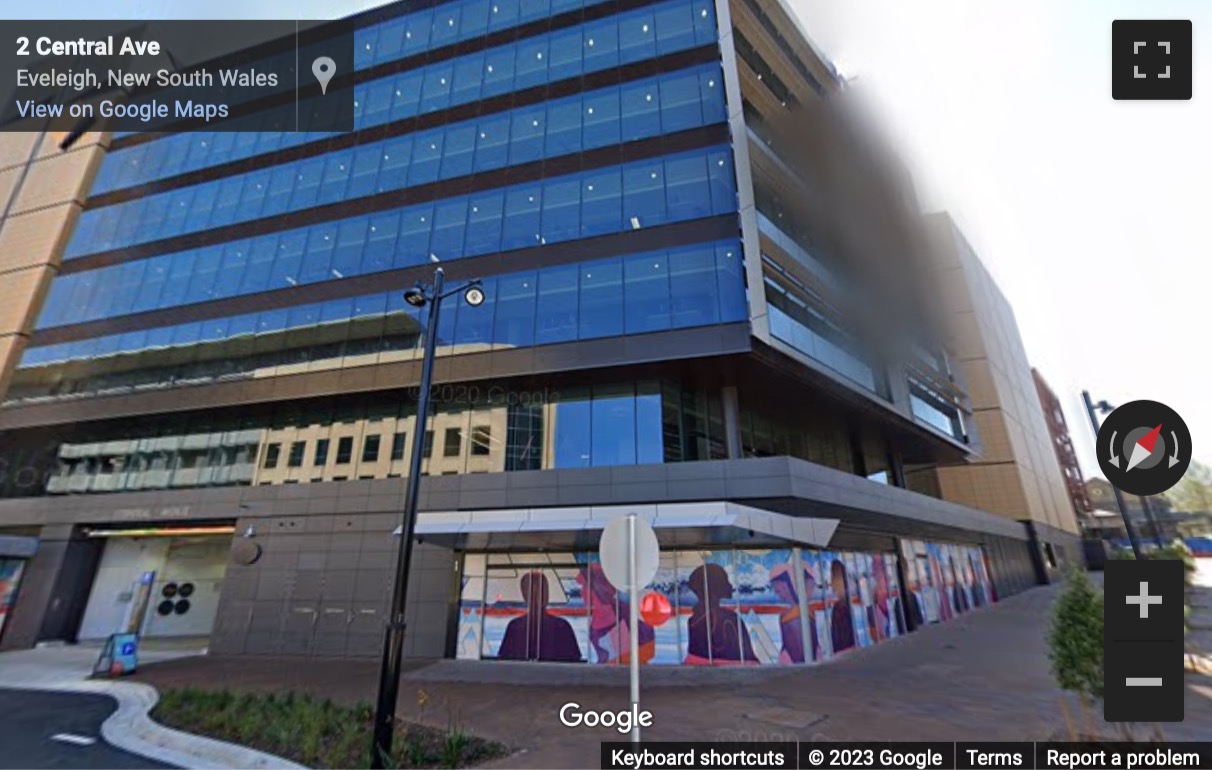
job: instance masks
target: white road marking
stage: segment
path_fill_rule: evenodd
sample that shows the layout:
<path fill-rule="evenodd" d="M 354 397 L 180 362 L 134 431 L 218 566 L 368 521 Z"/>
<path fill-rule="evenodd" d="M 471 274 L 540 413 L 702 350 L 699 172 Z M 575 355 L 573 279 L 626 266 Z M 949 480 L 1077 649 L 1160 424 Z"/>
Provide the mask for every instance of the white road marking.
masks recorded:
<path fill-rule="evenodd" d="M 67 733 L 60 733 L 51 736 L 50 740 L 81 746 L 91 746 L 97 742 L 97 738 Z"/>

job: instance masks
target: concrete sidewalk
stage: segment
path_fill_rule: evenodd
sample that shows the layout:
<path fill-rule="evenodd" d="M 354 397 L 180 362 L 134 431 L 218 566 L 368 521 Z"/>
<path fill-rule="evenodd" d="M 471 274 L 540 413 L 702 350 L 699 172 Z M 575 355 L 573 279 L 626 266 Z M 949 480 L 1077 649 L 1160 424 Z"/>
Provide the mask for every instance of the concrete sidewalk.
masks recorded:
<path fill-rule="evenodd" d="M 1076 702 L 1054 685 L 1049 668 L 1045 636 L 1058 586 L 1033 589 L 996 605 L 880 645 L 850 653 L 834 663 L 819 666 L 719 669 L 645 668 L 643 707 L 653 712 L 655 724 L 643 734 L 648 740 L 1021 740 L 1067 738 L 1061 703 L 1076 715 Z M 585 709 L 626 710 L 628 702 L 626 671 L 578 665 L 443 661 L 411 666 L 404 679 L 400 699 L 400 718 L 424 721 L 442 729 L 456 723 L 468 732 L 512 746 L 519 752 L 494 763 L 498 767 L 597 767 L 599 741 L 626 739 L 610 729 L 567 728 L 558 721 L 559 707 L 572 700 Z M 186 685 L 259 691 L 297 690 L 347 703 L 373 702 L 378 670 L 375 661 L 207 658 L 162 663 L 142 670 L 136 678 L 162 688 Z M 1212 676 L 1193 674 L 1189 677 L 1186 722 L 1164 727 L 1170 740 L 1212 740 Z"/>
<path fill-rule="evenodd" d="M 148 715 L 158 700 L 157 690 L 147 684 L 129 680 L 88 679 L 100 649 L 98 645 L 75 645 L 0 653 L 0 689 L 87 693 L 108 696 L 118 702 L 117 710 L 101 724 L 101 737 L 112 746 L 169 765 L 187 768 L 297 768 L 301 767 L 279 757 L 239 746 L 170 729 L 153 721 Z M 197 659 L 205 650 L 175 649 L 171 647 L 139 653 L 140 664 Z"/>

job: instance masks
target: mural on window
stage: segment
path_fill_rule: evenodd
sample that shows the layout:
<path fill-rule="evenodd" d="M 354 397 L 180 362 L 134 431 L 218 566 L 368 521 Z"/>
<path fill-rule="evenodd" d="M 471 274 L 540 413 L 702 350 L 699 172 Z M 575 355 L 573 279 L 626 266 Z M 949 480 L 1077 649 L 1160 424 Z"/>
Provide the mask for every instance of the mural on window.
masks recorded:
<path fill-rule="evenodd" d="M 723 666 L 796 664 L 822 660 L 905 633 L 896 554 L 825 551 L 788 548 L 664 552 L 655 579 L 640 593 L 637 655 L 642 664 Z M 466 555 L 456 648 L 460 658 L 517 659 L 624 665 L 631 661 L 628 595 L 613 586 L 603 571 L 597 553 Z"/>
<path fill-rule="evenodd" d="M 907 610 L 911 627 L 948 621 L 956 615 L 997 601 L 996 592 L 990 578 L 985 554 L 979 546 L 933 543 L 914 540 L 900 540 L 900 547 L 905 566 L 905 575 L 910 603 Z"/>
<path fill-rule="evenodd" d="M 0 633 L 2 633 L 8 614 L 11 612 L 16 599 L 17 589 L 23 573 L 25 561 L 15 559 L 0 559 Z"/>

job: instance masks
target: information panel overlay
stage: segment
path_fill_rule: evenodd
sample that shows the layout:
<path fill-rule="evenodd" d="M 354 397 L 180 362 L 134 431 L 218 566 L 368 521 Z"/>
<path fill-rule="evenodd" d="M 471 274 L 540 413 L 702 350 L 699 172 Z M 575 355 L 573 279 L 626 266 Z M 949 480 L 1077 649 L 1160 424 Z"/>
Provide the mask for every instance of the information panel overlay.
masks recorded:
<path fill-rule="evenodd" d="M 77 132 L 91 130 L 126 132 L 192 131 L 353 131 L 354 118 L 353 21 L 348 19 L 335 21 L 0 21 L 0 131 Z"/>
<path fill-rule="evenodd" d="M 796 743 L 752 742 L 644 743 L 607 742 L 601 744 L 601 768 L 685 768 L 699 770 L 732 770 L 736 768 L 782 770 L 801 768 L 805 770 L 978 770 L 988 768 L 1013 768 L 1047 770 L 1126 770 L 1182 768 L 1212 769 L 1212 742 L 1137 743 L 1131 742 L 1081 743 L 1051 742 L 978 742 L 850 743 L 813 741 Z"/>

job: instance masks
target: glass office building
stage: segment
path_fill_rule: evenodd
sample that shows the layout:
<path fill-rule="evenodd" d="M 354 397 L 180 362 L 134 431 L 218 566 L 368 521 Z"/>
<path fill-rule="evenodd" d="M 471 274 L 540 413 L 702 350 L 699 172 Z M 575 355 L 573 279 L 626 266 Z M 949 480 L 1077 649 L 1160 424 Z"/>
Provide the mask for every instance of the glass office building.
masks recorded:
<path fill-rule="evenodd" d="M 923 584 L 959 610 L 1033 581 L 1022 525 L 937 499 L 914 470 L 965 459 L 974 449 L 965 396 L 939 339 L 918 338 L 911 357 L 890 358 L 865 320 L 880 295 L 865 283 L 867 256 L 900 263 L 909 240 L 862 241 L 854 231 L 912 229 L 911 193 L 904 181 L 859 164 L 845 119 L 830 107 L 845 86 L 775 0 L 458 0 L 384 5 L 357 18 L 354 133 L 251 133 L 123 134 L 104 138 L 88 170 L 88 195 L 63 240 L 58 267 L 0 411 L 0 526 L 42 540 L 3 644 L 75 637 L 129 622 L 130 585 L 151 573 L 156 596 L 189 582 L 216 594 L 207 624 L 177 620 L 174 602 L 153 607 L 146 622 L 166 636 L 209 625 L 210 649 L 232 654 L 373 655 L 379 650 L 412 435 L 425 430 L 419 550 L 410 602 L 410 655 L 551 658 L 538 640 L 489 641 L 485 629 L 527 608 L 541 578 L 557 605 L 620 600 L 594 569 L 596 534 L 609 517 L 635 511 L 652 518 L 669 553 L 670 612 L 692 618 L 704 590 L 742 584 L 742 564 L 784 565 L 805 618 L 839 601 L 886 618 L 854 637 L 860 646 L 930 621 L 929 612 L 905 612 Z M 451 282 L 481 277 L 487 300 L 477 308 L 450 299 L 435 330 L 401 296 L 438 262 Z M 436 333 L 439 355 L 430 424 L 415 424 L 421 342 Z M 785 657 L 754 627 L 761 662 L 805 662 L 826 653 L 791 641 Z M 677 625 L 662 662 L 713 662 L 725 653 L 696 657 L 688 626 Z M 579 629 L 578 660 L 609 660 L 606 633 Z M 952 556 L 919 575 L 906 542 Z M 130 544 L 160 537 L 173 544 L 151 565 Z M 879 192 L 873 205 L 837 186 L 852 175 Z M 231 549 L 201 548 L 191 561 L 189 538 L 229 537 Z M 809 130 L 803 145 L 779 137 L 789 115 Z"/>

